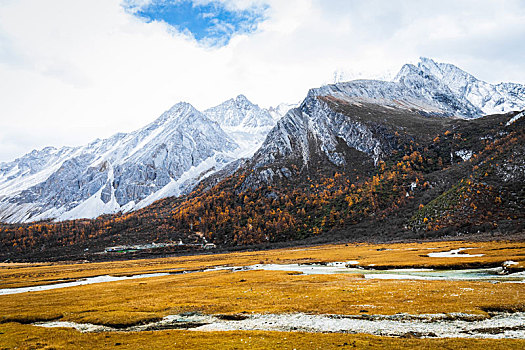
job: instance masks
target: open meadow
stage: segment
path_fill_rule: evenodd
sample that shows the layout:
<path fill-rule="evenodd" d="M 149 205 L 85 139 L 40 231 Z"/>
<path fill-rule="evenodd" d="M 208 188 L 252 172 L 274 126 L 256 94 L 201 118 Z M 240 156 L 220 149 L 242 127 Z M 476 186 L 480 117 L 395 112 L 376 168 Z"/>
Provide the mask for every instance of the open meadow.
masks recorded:
<path fill-rule="evenodd" d="M 164 348 L 291 348 L 387 347 L 456 348 L 490 346 L 496 348 L 521 348 L 525 346 L 523 319 L 525 308 L 525 288 L 523 271 L 525 267 L 525 244 L 520 242 L 429 242 L 423 243 L 378 245 L 366 244 L 345 244 L 262 251 L 97 263 L 0 264 L 0 348 Z"/>

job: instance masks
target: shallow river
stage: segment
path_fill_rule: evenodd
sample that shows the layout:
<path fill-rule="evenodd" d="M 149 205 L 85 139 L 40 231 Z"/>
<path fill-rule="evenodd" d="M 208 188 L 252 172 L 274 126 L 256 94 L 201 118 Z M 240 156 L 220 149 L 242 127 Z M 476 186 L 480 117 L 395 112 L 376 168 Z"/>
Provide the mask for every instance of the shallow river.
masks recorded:
<path fill-rule="evenodd" d="M 301 313 L 292 314 L 259 314 L 239 315 L 237 320 L 227 319 L 220 315 L 170 315 L 157 322 L 119 329 L 99 325 L 57 321 L 38 323 L 33 325 L 44 327 L 61 327 L 74 328 L 82 332 L 106 332 L 110 331 L 133 332 L 173 329 L 183 329 L 199 331 L 227 331 L 242 330 L 246 331 L 259 330 L 266 331 L 364 333 L 385 336 L 436 337 L 469 338 L 504 338 L 525 339 L 525 313 L 495 313 L 488 317 L 460 313 L 412 315 L 407 314 L 385 315 L 313 315 Z"/>
<path fill-rule="evenodd" d="M 350 262 L 336 262 L 325 265 L 315 264 L 261 264 L 242 267 L 217 267 L 204 270 L 176 272 L 178 274 L 224 270 L 233 272 L 253 270 L 282 271 L 298 272 L 309 275 L 314 274 L 363 274 L 366 279 L 394 279 L 417 280 L 449 280 L 453 281 L 470 280 L 492 282 L 525 283 L 525 272 L 521 272 L 509 274 L 504 274 L 504 268 L 498 268 L 474 269 L 452 270 L 412 269 L 395 269 L 385 270 L 363 269 L 355 266 L 357 262 L 352 261 Z M 113 282 L 124 280 L 167 276 L 171 273 L 153 273 L 151 274 L 140 274 L 128 276 L 111 276 L 107 275 L 92 277 L 66 282 L 28 287 L 0 289 L 0 295 L 6 295 L 42 291 L 99 283 Z"/>

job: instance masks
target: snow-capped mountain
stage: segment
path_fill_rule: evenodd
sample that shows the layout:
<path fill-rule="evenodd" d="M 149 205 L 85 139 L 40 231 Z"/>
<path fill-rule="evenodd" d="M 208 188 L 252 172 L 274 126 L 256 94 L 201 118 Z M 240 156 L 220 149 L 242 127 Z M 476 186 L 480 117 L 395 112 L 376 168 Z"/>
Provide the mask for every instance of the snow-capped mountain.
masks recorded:
<path fill-rule="evenodd" d="M 218 123 L 222 128 L 242 149 L 241 157 L 250 157 L 260 146 L 264 140 L 268 132 L 272 129 L 276 122 L 268 110 L 261 108 L 257 105 L 252 103 L 243 95 L 239 95 L 234 99 L 230 99 L 215 107 L 205 110 L 204 113 L 208 118 Z"/>
<path fill-rule="evenodd" d="M 488 114 L 503 113 L 525 109 L 525 85 L 510 83 L 502 83 L 493 85 L 480 80 L 451 64 L 439 63 L 427 58 L 421 58 L 417 65 L 405 64 L 391 82 L 376 80 L 357 80 L 329 85 L 316 89 L 312 89 L 309 93 L 318 96 L 328 95 L 349 100 L 359 100 L 394 107 L 400 107 L 417 111 L 431 115 L 452 116 L 464 118 L 476 118 Z"/>
<path fill-rule="evenodd" d="M 443 63 L 438 63 L 428 58 L 421 58 L 416 71 L 423 74 L 434 77 L 449 88 L 455 95 L 464 98 L 482 111 L 485 115 L 490 114 L 503 113 L 525 109 L 525 86 L 513 83 L 502 83 L 495 85 L 485 82 L 476 78 L 472 75 L 451 64 Z M 403 75 L 404 71 L 402 70 L 395 79 L 400 80 L 407 77 Z M 413 65 L 412 68 L 417 68 Z"/>
<path fill-rule="evenodd" d="M 13 222 L 33 221 L 50 218 L 60 220 L 97 217 L 101 214 L 135 210 L 148 205 L 159 199 L 189 193 L 199 181 L 241 158 L 254 156 L 247 164 L 256 170 L 247 181 L 255 184 L 276 177 L 290 177 L 295 170 L 289 168 L 291 162 L 299 169 L 311 165 L 313 159 L 322 159 L 337 167 L 349 166 L 358 159 L 372 166 L 390 150 L 390 141 L 381 130 L 381 122 L 370 122 L 369 116 L 395 114 L 401 118 L 407 113 L 418 118 L 418 123 L 431 123 L 432 116 L 445 117 L 474 118 L 490 113 L 525 109 L 525 86 L 506 82 L 494 86 L 479 80 L 454 66 L 422 58 L 418 65 L 405 64 L 393 81 L 360 80 L 323 86 L 310 90 L 304 101 L 298 106 L 282 104 L 274 108 L 264 109 L 252 103 L 245 96 L 240 95 L 201 113 L 187 103 L 178 103 L 150 124 L 134 132 L 120 134 L 79 147 L 47 148 L 29 153 L 13 162 L 0 163 L 0 221 Z M 329 107 L 330 100 L 354 109 L 352 118 Z"/>
<path fill-rule="evenodd" d="M 384 152 L 383 146 L 380 139 L 376 136 L 371 128 L 357 119 L 350 118 L 333 110 L 317 95 L 315 90 L 311 90 L 306 98 L 299 107 L 292 109 L 282 118 L 278 121 L 276 126 L 271 130 L 263 144 L 251 160 L 250 167 L 256 170 L 247 177 L 245 186 L 255 188 L 262 183 L 270 183 L 277 178 L 290 178 L 293 174 L 292 167 L 298 171 L 310 167 L 314 161 L 322 158 L 326 159 L 336 167 L 345 167 L 350 164 L 345 154 L 341 150 L 341 146 L 354 149 L 370 157 L 371 162 L 376 163 Z M 356 102 L 358 108 L 364 107 L 363 103 Z M 341 97 L 339 89 L 337 95 Z"/>
<path fill-rule="evenodd" d="M 204 114 L 210 119 L 217 122 L 222 128 L 233 127 L 244 129 L 266 127 L 275 125 L 273 119 L 267 110 L 263 109 L 249 101 L 244 95 L 240 95 L 233 99 L 230 99 L 217 106 L 211 108 L 204 111 Z"/>
<path fill-rule="evenodd" d="M 12 222 L 33 221 L 50 218 L 61 220 L 80 218 L 92 218 L 104 214 L 138 209 L 150 204 L 155 200 L 188 192 L 198 181 L 248 153 L 263 141 L 255 141 L 264 137 L 274 123 L 269 113 L 250 103 L 246 98 L 238 97 L 204 113 L 198 111 L 188 103 L 178 103 L 149 125 L 129 134 L 119 133 L 107 139 L 95 141 L 82 147 L 45 148 L 39 151 L 34 151 L 12 162 L 0 164 L 0 221 Z M 238 144 L 224 131 L 216 121 L 210 119 L 206 114 L 225 124 L 227 129 L 236 125 L 228 118 L 233 116 L 240 122 L 235 130 L 246 134 L 246 143 Z"/>
<path fill-rule="evenodd" d="M 416 66 L 407 64 L 403 66 L 393 82 L 374 80 L 357 80 L 323 86 L 309 91 L 308 97 L 321 96 L 331 96 L 349 101 L 357 101 L 368 102 L 393 107 L 419 111 L 426 114 L 450 117 L 454 116 L 466 118 L 474 118 L 483 115 L 482 111 L 465 98 L 454 93 L 449 87 L 436 77 L 425 73 Z"/>
<path fill-rule="evenodd" d="M 250 174 L 245 183 L 246 187 L 258 187 L 261 182 L 268 183 L 277 178 L 289 178 L 293 172 L 290 167 L 292 163 L 295 169 L 304 169 L 310 167 L 313 159 L 325 159 L 335 167 L 344 168 L 352 162 L 348 150 L 358 151 L 375 164 L 392 149 L 392 140 L 394 132 L 385 133 L 387 119 L 392 116 L 430 126 L 435 123 L 433 117 L 444 117 L 477 118 L 496 110 L 505 112 L 525 109 L 523 96 L 524 86 L 509 83 L 493 86 L 478 80 L 454 66 L 445 64 L 437 64 L 431 60 L 422 58 L 418 66 L 408 64 L 403 66 L 394 81 L 358 80 L 328 85 L 310 90 L 307 96 L 300 106 L 289 111 L 270 132 L 262 146 L 255 154 L 249 166 L 257 170 Z M 331 101 L 347 110 L 344 115 L 328 105 Z M 501 92 L 504 86 L 507 91 L 505 97 L 495 97 L 499 88 Z M 497 99 L 503 102 L 494 103 Z M 404 131 L 411 126 L 405 126 Z"/>

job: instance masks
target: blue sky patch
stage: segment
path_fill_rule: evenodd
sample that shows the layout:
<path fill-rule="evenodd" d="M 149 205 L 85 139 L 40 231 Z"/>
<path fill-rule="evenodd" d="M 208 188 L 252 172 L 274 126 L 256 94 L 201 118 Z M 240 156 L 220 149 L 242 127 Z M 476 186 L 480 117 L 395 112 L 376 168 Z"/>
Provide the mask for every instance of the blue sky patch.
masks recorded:
<path fill-rule="evenodd" d="M 163 21 L 181 32 L 189 34 L 201 43 L 211 46 L 222 46 L 227 45 L 233 35 L 238 34 L 252 33 L 257 29 L 257 25 L 265 18 L 265 12 L 268 6 L 255 6 L 245 9 L 230 9 L 223 3 L 217 0 L 195 2 L 191 0 L 155 0 L 149 1 L 142 5 L 136 5 L 136 0 L 125 0 L 124 7 L 132 13 L 148 22 L 155 21 Z"/>

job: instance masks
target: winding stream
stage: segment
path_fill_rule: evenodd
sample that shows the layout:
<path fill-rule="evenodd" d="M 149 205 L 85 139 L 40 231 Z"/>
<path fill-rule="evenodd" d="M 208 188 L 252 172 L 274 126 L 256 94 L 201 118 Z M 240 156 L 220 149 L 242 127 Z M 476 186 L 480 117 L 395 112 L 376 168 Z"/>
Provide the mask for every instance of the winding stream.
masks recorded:
<path fill-rule="evenodd" d="M 100 283 L 111 282 L 152 277 L 166 276 L 170 273 L 155 273 L 153 274 L 140 274 L 128 276 L 115 276 L 105 275 L 86 278 L 80 279 L 75 281 L 52 284 L 34 286 L 26 287 L 14 288 L 10 288 L 0 289 L 0 295 L 6 295 L 23 293 L 30 292 L 43 291 L 77 286 Z"/>
<path fill-rule="evenodd" d="M 287 314 L 262 314 L 236 315 L 235 319 L 226 319 L 220 315 L 204 315 L 198 314 L 165 316 L 161 321 L 119 329 L 99 325 L 57 321 L 37 323 L 33 325 L 44 327 L 61 327 L 74 328 L 82 332 L 131 332 L 150 331 L 170 329 L 181 329 L 199 331 L 251 331 L 255 330 L 266 331 L 303 332 L 324 333 L 328 332 L 347 333 L 363 333 L 384 336 L 406 336 L 424 338 L 436 337 L 471 338 L 504 338 L 525 339 L 525 313 L 495 313 L 490 317 L 460 313 L 411 315 L 407 314 L 385 315 L 313 315 L 301 313 Z"/>
<path fill-rule="evenodd" d="M 314 315 L 301 313 L 285 314 L 202 315 L 198 313 L 166 316 L 159 321 L 125 328 L 116 328 L 100 325 L 62 321 L 40 322 L 32 325 L 44 327 L 62 327 L 73 328 L 83 332 L 134 332 L 170 329 L 180 329 L 200 331 L 219 331 L 250 330 L 296 332 L 315 332 L 364 333 L 382 336 L 437 337 L 484 338 L 506 338 L 525 339 L 525 312 L 510 313 L 498 312 L 489 316 L 464 314 L 460 313 L 415 315 L 404 314 L 388 315 Z M 460 281 L 480 281 L 494 283 L 525 283 L 525 272 L 507 274 L 504 267 L 493 268 L 446 270 L 420 269 L 401 269 L 379 270 L 359 268 L 357 260 L 324 264 L 262 264 L 240 267 L 221 266 L 203 270 L 142 274 L 127 276 L 97 276 L 73 281 L 30 287 L 0 289 L 0 295 L 5 295 L 41 291 L 99 283 L 167 276 L 171 274 L 192 273 L 224 270 L 233 273 L 241 271 L 259 270 L 296 272 L 309 275 L 318 274 L 361 274 L 367 279 L 441 280 Z"/>
<path fill-rule="evenodd" d="M 482 281 L 496 283 L 500 282 L 517 283 L 525 283 L 525 272 L 519 272 L 505 275 L 505 271 L 502 267 L 494 268 L 448 270 L 418 269 L 399 269 L 379 270 L 359 268 L 354 260 L 349 262 L 338 262 L 326 264 L 262 264 L 240 267 L 232 267 L 222 266 L 203 270 L 185 271 L 173 273 L 162 273 L 140 274 L 128 276 L 113 276 L 107 275 L 85 278 L 74 281 L 27 287 L 0 289 L 0 295 L 6 295 L 50 290 L 99 283 L 114 282 L 124 280 L 158 277 L 174 274 L 206 272 L 223 270 L 233 272 L 256 270 L 297 272 L 308 275 L 321 274 L 362 274 L 367 279 L 393 279 L 418 280 Z"/>
<path fill-rule="evenodd" d="M 422 269 L 389 269 L 385 270 L 365 269 L 357 267 L 349 267 L 356 264 L 341 263 L 331 263 L 327 265 L 313 264 L 262 264 L 249 266 L 248 269 L 253 270 L 288 271 L 296 271 L 307 275 L 322 274 L 363 274 L 366 279 L 398 279 L 421 280 L 443 280 L 458 281 L 471 280 L 493 282 L 512 282 L 525 283 L 525 272 L 519 272 L 510 274 L 506 274 L 502 267 L 492 268 L 468 269 L 446 270 Z"/>

